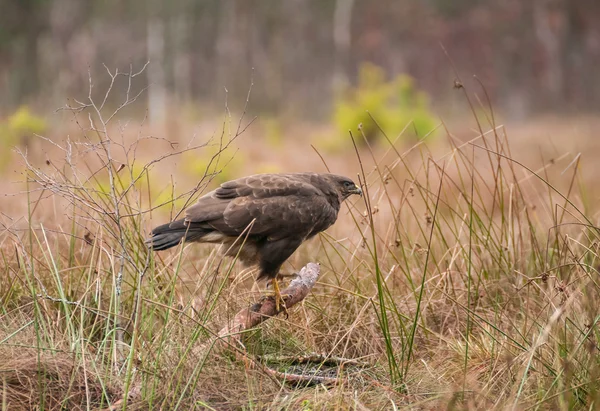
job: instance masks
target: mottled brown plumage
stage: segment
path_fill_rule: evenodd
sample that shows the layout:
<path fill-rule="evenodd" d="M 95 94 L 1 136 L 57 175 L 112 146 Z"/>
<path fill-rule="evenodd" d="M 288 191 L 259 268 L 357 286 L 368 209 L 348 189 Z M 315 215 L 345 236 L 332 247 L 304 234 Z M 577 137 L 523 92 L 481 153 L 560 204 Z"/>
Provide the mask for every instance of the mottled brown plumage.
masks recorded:
<path fill-rule="evenodd" d="M 185 218 L 155 228 L 147 242 L 149 247 L 155 250 L 164 250 L 177 245 L 183 240 L 190 242 L 218 243 L 225 245 L 226 255 L 233 256 L 239 255 L 240 260 L 248 265 L 259 265 L 258 278 L 276 278 L 282 265 L 303 242 L 329 227 L 336 221 L 342 202 L 352 194 L 362 194 L 360 188 L 348 178 L 331 174 L 305 173 L 284 174 L 261 174 L 246 177 L 224 183 L 218 188 L 201 197 L 196 204 L 186 209 Z"/>

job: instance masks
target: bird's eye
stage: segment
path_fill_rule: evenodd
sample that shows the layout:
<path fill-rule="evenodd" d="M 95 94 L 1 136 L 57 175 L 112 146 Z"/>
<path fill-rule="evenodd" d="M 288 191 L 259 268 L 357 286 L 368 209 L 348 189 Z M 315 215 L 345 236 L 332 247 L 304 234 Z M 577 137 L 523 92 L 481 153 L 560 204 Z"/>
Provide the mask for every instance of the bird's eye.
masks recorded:
<path fill-rule="evenodd" d="M 353 183 L 348 181 L 345 181 L 344 184 L 345 187 L 352 187 L 353 185 Z"/>

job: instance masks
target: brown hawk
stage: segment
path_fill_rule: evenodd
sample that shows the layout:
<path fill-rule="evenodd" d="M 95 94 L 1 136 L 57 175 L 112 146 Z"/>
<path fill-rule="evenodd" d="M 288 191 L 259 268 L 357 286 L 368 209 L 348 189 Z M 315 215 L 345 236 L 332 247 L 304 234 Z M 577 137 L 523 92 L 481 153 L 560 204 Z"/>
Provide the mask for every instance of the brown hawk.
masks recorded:
<path fill-rule="evenodd" d="M 276 277 L 282 265 L 303 242 L 334 224 L 343 201 L 353 194 L 362 195 L 362 190 L 350 179 L 339 175 L 304 172 L 298 173 L 252 175 L 224 183 L 218 188 L 199 198 L 198 202 L 185 210 L 185 218 L 156 227 L 146 242 L 151 249 L 158 251 L 174 247 L 183 241 L 224 244 L 227 256 L 238 256 L 245 265 L 257 265 L 259 269 L 257 280 L 264 278 L 272 279 L 277 311 L 281 297 Z"/>

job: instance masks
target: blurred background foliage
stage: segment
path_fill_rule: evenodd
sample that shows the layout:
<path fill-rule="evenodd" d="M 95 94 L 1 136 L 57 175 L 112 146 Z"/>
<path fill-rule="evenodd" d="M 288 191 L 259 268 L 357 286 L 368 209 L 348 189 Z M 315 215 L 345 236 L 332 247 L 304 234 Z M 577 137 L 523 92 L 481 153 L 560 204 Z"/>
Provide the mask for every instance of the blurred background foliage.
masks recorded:
<path fill-rule="evenodd" d="M 32 113 L 29 107 L 25 106 L 21 106 L 3 121 L 0 121 L 0 171 L 4 170 L 8 163 L 11 148 L 15 146 L 20 146 L 25 149 L 27 149 L 33 135 L 38 134 L 43 134 L 47 128 L 47 123 L 45 119 Z"/>
<path fill-rule="evenodd" d="M 386 81 L 384 69 L 368 63 L 361 67 L 357 86 L 346 90 L 335 100 L 334 121 L 338 129 L 338 135 L 343 136 L 349 130 L 355 130 L 358 124 L 365 138 L 357 141 L 376 142 L 382 135 L 382 129 L 392 142 L 397 136 L 401 136 L 403 140 L 415 142 L 418 138 L 432 132 L 436 124 L 436 118 L 429 106 L 428 96 L 422 91 L 416 89 L 414 79 L 406 74 L 400 74 L 390 81 Z"/>
<path fill-rule="evenodd" d="M 486 89 L 495 108 L 516 119 L 538 112 L 593 111 L 600 108 L 600 83 L 596 78 L 600 59 L 600 3 L 596 0 L 549 0 L 531 1 L 482 0 L 439 1 L 395 0 L 312 0 L 175 0 L 168 2 L 140 0 L 0 0 L 0 118 L 6 119 L 24 104 L 44 112 L 63 105 L 67 97 L 79 96 L 88 86 L 88 68 L 98 74 L 103 64 L 124 71 L 152 62 L 144 75 L 149 88 L 145 101 L 138 107 L 141 116 L 147 107 L 151 122 L 167 121 L 180 107 L 203 107 L 207 113 L 222 108 L 226 86 L 231 109 L 243 108 L 251 77 L 254 83 L 250 110 L 268 118 L 269 139 L 278 141 L 278 117 L 327 122 L 333 118 L 337 128 L 355 128 L 359 121 L 368 128 L 362 108 L 370 110 L 392 135 L 412 119 L 417 136 L 431 128 L 429 100 L 436 112 L 454 109 L 452 87 L 455 73 L 440 44 L 446 49 L 458 73 L 476 74 Z M 110 78 L 95 75 L 94 90 L 105 90 Z M 117 89 L 122 90 L 126 84 L 117 82 Z"/>

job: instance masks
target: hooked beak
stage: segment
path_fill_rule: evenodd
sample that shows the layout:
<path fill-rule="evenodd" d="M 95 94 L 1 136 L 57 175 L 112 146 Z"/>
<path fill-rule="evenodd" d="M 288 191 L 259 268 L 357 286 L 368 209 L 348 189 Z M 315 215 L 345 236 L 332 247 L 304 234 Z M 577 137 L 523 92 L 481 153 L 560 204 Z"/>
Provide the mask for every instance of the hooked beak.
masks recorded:
<path fill-rule="evenodd" d="M 351 191 L 352 194 L 356 194 L 361 196 L 362 198 L 363 193 L 362 189 L 359 187 L 355 185 L 355 186 Z"/>

